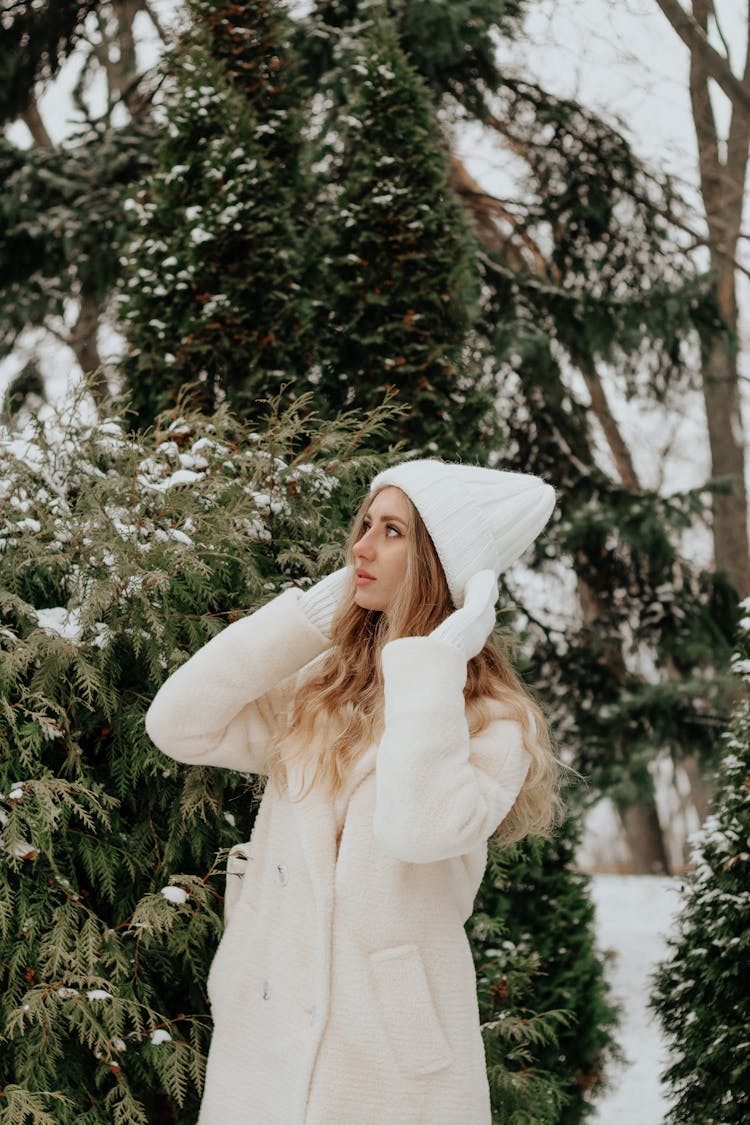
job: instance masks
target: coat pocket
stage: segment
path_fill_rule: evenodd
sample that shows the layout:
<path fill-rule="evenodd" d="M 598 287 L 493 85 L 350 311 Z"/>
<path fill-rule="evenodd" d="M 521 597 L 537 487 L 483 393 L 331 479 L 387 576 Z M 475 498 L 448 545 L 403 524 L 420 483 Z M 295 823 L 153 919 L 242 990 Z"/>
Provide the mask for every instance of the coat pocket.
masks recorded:
<path fill-rule="evenodd" d="M 401 1071 L 411 1077 L 432 1074 L 450 1065 L 452 1058 L 450 1047 L 438 1020 L 419 948 L 414 943 L 381 950 L 369 956 L 376 995 L 387 1037 Z"/>
<path fill-rule="evenodd" d="M 249 951 L 253 948 L 255 911 L 240 899 L 232 909 L 231 920 L 225 928 L 209 970 L 207 981 L 207 992 L 214 1019 L 218 1010 L 223 1009 L 226 1003 L 247 994 L 248 977 L 253 967 L 253 961 Z"/>

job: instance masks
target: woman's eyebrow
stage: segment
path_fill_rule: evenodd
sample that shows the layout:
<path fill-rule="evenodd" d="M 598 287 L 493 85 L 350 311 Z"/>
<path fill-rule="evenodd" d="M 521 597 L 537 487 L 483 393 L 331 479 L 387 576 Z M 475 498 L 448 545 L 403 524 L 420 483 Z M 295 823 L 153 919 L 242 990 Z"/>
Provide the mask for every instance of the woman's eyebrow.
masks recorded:
<path fill-rule="evenodd" d="M 383 514 L 377 518 L 381 522 L 395 522 L 400 524 L 405 527 L 409 526 L 403 518 L 393 515 Z M 366 518 L 372 519 L 372 515 L 369 511 L 366 515 Z"/>

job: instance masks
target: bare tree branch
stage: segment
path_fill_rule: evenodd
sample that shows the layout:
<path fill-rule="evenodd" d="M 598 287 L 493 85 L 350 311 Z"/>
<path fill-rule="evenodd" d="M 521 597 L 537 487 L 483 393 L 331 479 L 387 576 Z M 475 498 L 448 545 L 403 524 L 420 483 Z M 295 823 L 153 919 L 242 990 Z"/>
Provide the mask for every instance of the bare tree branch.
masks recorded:
<path fill-rule="evenodd" d="M 722 166 L 719 153 L 719 137 L 709 91 L 709 72 L 701 52 L 690 52 L 689 91 L 698 150 L 701 191 L 705 204 L 709 229 L 714 233 L 714 217 L 719 213 L 722 194 Z M 692 0 L 693 20 L 702 32 L 707 29 L 710 0 Z"/>
<path fill-rule="evenodd" d="M 725 181 L 724 203 L 726 222 L 726 252 L 736 259 L 737 246 L 740 236 L 745 189 L 747 178 L 748 158 L 750 154 L 750 113 L 743 112 L 733 106 L 727 141 L 725 168 L 726 172 Z M 750 86 L 750 23 L 749 21 L 744 66 L 743 80 Z"/>
<path fill-rule="evenodd" d="M 716 7 L 715 0 L 710 0 L 710 14 L 712 15 L 718 36 L 724 48 L 728 64 L 731 66 L 731 54 L 729 44 L 723 32 Z"/>
<path fill-rule="evenodd" d="M 22 118 L 29 130 L 36 146 L 43 148 L 53 148 L 54 144 L 48 132 L 45 124 L 39 112 L 36 102 L 31 98 L 27 106 L 22 115 Z"/>
<path fill-rule="evenodd" d="M 163 43 L 166 44 L 168 40 L 166 31 L 160 21 L 157 14 L 154 10 L 150 0 L 142 0 L 141 8 L 148 16 L 153 26 Z"/>
<path fill-rule="evenodd" d="M 498 198 L 486 192 L 470 174 L 457 156 L 451 156 L 450 179 L 451 186 L 473 215 L 481 239 L 489 248 L 503 252 L 516 269 L 530 270 L 535 276 L 544 277 L 548 275 L 548 265 L 544 256 L 533 238 L 526 231 L 518 232 L 517 219 Z M 496 220 L 504 221 L 511 233 L 504 237 Z"/>
<path fill-rule="evenodd" d="M 640 485 L 631 454 L 613 414 L 596 364 L 579 355 L 571 356 L 584 379 L 591 399 L 591 408 L 601 427 L 613 458 L 622 484 L 628 488 L 639 489 Z"/>
<path fill-rule="evenodd" d="M 690 50 L 691 56 L 699 56 L 709 75 L 720 87 L 732 103 L 746 112 L 750 112 L 750 84 L 736 77 L 732 70 L 726 57 L 718 52 L 710 43 L 704 30 L 692 15 L 683 8 L 678 0 L 654 0 L 678 35 Z"/>

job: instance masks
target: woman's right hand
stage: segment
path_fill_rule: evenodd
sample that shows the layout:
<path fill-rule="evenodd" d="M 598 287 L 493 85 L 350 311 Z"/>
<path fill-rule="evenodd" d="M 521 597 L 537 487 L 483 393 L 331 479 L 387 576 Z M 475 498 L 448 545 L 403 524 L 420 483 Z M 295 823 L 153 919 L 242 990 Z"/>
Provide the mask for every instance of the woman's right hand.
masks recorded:
<path fill-rule="evenodd" d="M 301 594 L 299 604 L 310 621 L 326 638 L 330 638 L 332 621 L 348 590 L 352 588 L 352 566 L 346 566 L 327 576 Z"/>

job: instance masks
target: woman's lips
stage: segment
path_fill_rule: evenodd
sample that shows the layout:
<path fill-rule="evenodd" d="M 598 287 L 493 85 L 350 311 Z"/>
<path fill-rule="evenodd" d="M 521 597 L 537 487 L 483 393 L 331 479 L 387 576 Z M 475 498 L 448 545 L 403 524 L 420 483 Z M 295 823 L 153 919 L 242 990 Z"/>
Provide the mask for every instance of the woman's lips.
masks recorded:
<path fill-rule="evenodd" d="M 376 580 L 373 576 L 364 571 L 357 571 L 355 575 L 356 585 L 358 586 L 365 586 Z"/>

